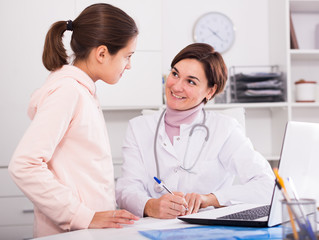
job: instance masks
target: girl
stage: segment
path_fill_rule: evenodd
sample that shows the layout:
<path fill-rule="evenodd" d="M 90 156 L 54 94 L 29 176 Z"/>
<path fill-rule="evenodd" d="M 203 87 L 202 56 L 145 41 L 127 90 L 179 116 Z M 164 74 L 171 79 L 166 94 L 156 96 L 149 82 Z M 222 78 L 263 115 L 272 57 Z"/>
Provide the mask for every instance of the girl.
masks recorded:
<path fill-rule="evenodd" d="M 114 84 L 119 80 L 126 69 L 130 69 L 130 59 L 135 50 L 138 30 L 134 20 L 123 11 L 109 4 L 95 4 L 88 7 L 73 21 L 59 21 L 53 24 L 46 36 L 43 54 L 43 64 L 51 73 L 43 86 L 33 94 L 28 111 L 32 122 L 19 144 L 13 156 L 9 166 L 9 172 L 16 183 L 28 198 L 33 202 L 35 215 L 34 230 L 34 236 L 39 237 L 77 229 L 94 228 L 120 228 L 122 224 L 130 224 L 139 218 L 124 210 L 116 210 L 112 159 L 106 127 L 96 94 L 95 81 L 101 80 L 109 84 Z M 62 42 L 63 35 L 66 30 L 72 31 L 71 47 L 74 53 L 74 64 L 68 65 L 67 55 Z"/>

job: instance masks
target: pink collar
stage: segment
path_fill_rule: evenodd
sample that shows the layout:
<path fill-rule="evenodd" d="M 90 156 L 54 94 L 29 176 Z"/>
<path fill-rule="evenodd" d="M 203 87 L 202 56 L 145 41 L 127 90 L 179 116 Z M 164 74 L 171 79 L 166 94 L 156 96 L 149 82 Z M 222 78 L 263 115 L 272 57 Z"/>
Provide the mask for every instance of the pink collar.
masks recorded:
<path fill-rule="evenodd" d="M 167 108 L 164 120 L 165 124 L 165 130 L 172 144 L 173 144 L 173 137 L 176 136 L 180 135 L 180 125 L 183 124 L 187 124 L 191 123 L 202 109 L 205 103 L 201 103 L 195 107 L 188 110 L 185 110 L 181 111 L 172 109 L 168 107 Z"/>

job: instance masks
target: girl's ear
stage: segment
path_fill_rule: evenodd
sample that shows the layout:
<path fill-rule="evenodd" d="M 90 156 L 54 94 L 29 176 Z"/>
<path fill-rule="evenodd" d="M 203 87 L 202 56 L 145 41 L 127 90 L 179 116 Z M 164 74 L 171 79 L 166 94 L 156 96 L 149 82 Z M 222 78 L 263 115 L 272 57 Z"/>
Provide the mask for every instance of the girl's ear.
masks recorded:
<path fill-rule="evenodd" d="M 100 63 L 104 63 L 107 58 L 108 54 L 109 56 L 108 48 L 104 45 L 99 45 L 101 46 L 97 47 L 95 55 L 98 62 Z"/>

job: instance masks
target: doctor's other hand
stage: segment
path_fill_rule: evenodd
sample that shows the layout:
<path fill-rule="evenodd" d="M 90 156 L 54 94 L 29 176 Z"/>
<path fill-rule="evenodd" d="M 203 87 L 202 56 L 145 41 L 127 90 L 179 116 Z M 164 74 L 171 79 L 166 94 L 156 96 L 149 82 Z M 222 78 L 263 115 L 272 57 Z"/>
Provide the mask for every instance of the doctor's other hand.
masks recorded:
<path fill-rule="evenodd" d="M 144 209 L 144 215 L 147 216 L 156 218 L 167 219 L 172 219 L 177 217 L 178 216 L 185 215 L 186 212 L 187 204 L 184 197 L 183 198 L 184 194 L 180 192 L 174 192 L 174 195 L 170 194 L 166 194 L 157 199 L 154 198 L 147 201 L 147 202 Z"/>
<path fill-rule="evenodd" d="M 200 208 L 205 208 L 211 206 L 217 207 L 221 207 L 215 195 L 211 193 L 207 194 L 188 193 L 185 195 L 185 199 L 188 205 L 188 211 L 185 213 L 188 214 L 197 213 Z"/>
<path fill-rule="evenodd" d="M 94 229 L 101 228 L 122 228 L 122 224 L 133 224 L 135 220 L 139 220 L 139 217 L 136 216 L 129 212 L 125 210 L 115 210 L 111 211 L 97 212 L 94 215 L 92 220 L 89 226 L 89 228 L 96 228 Z"/>

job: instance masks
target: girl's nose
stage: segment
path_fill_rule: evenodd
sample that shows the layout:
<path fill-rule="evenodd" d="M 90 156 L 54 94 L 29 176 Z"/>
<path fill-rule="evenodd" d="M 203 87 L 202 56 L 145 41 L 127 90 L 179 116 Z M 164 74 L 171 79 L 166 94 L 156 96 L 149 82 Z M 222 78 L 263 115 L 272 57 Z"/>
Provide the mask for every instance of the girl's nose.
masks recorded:
<path fill-rule="evenodd" d="M 126 69 L 131 69 L 131 60 L 129 59 L 128 63 L 125 68 Z"/>

